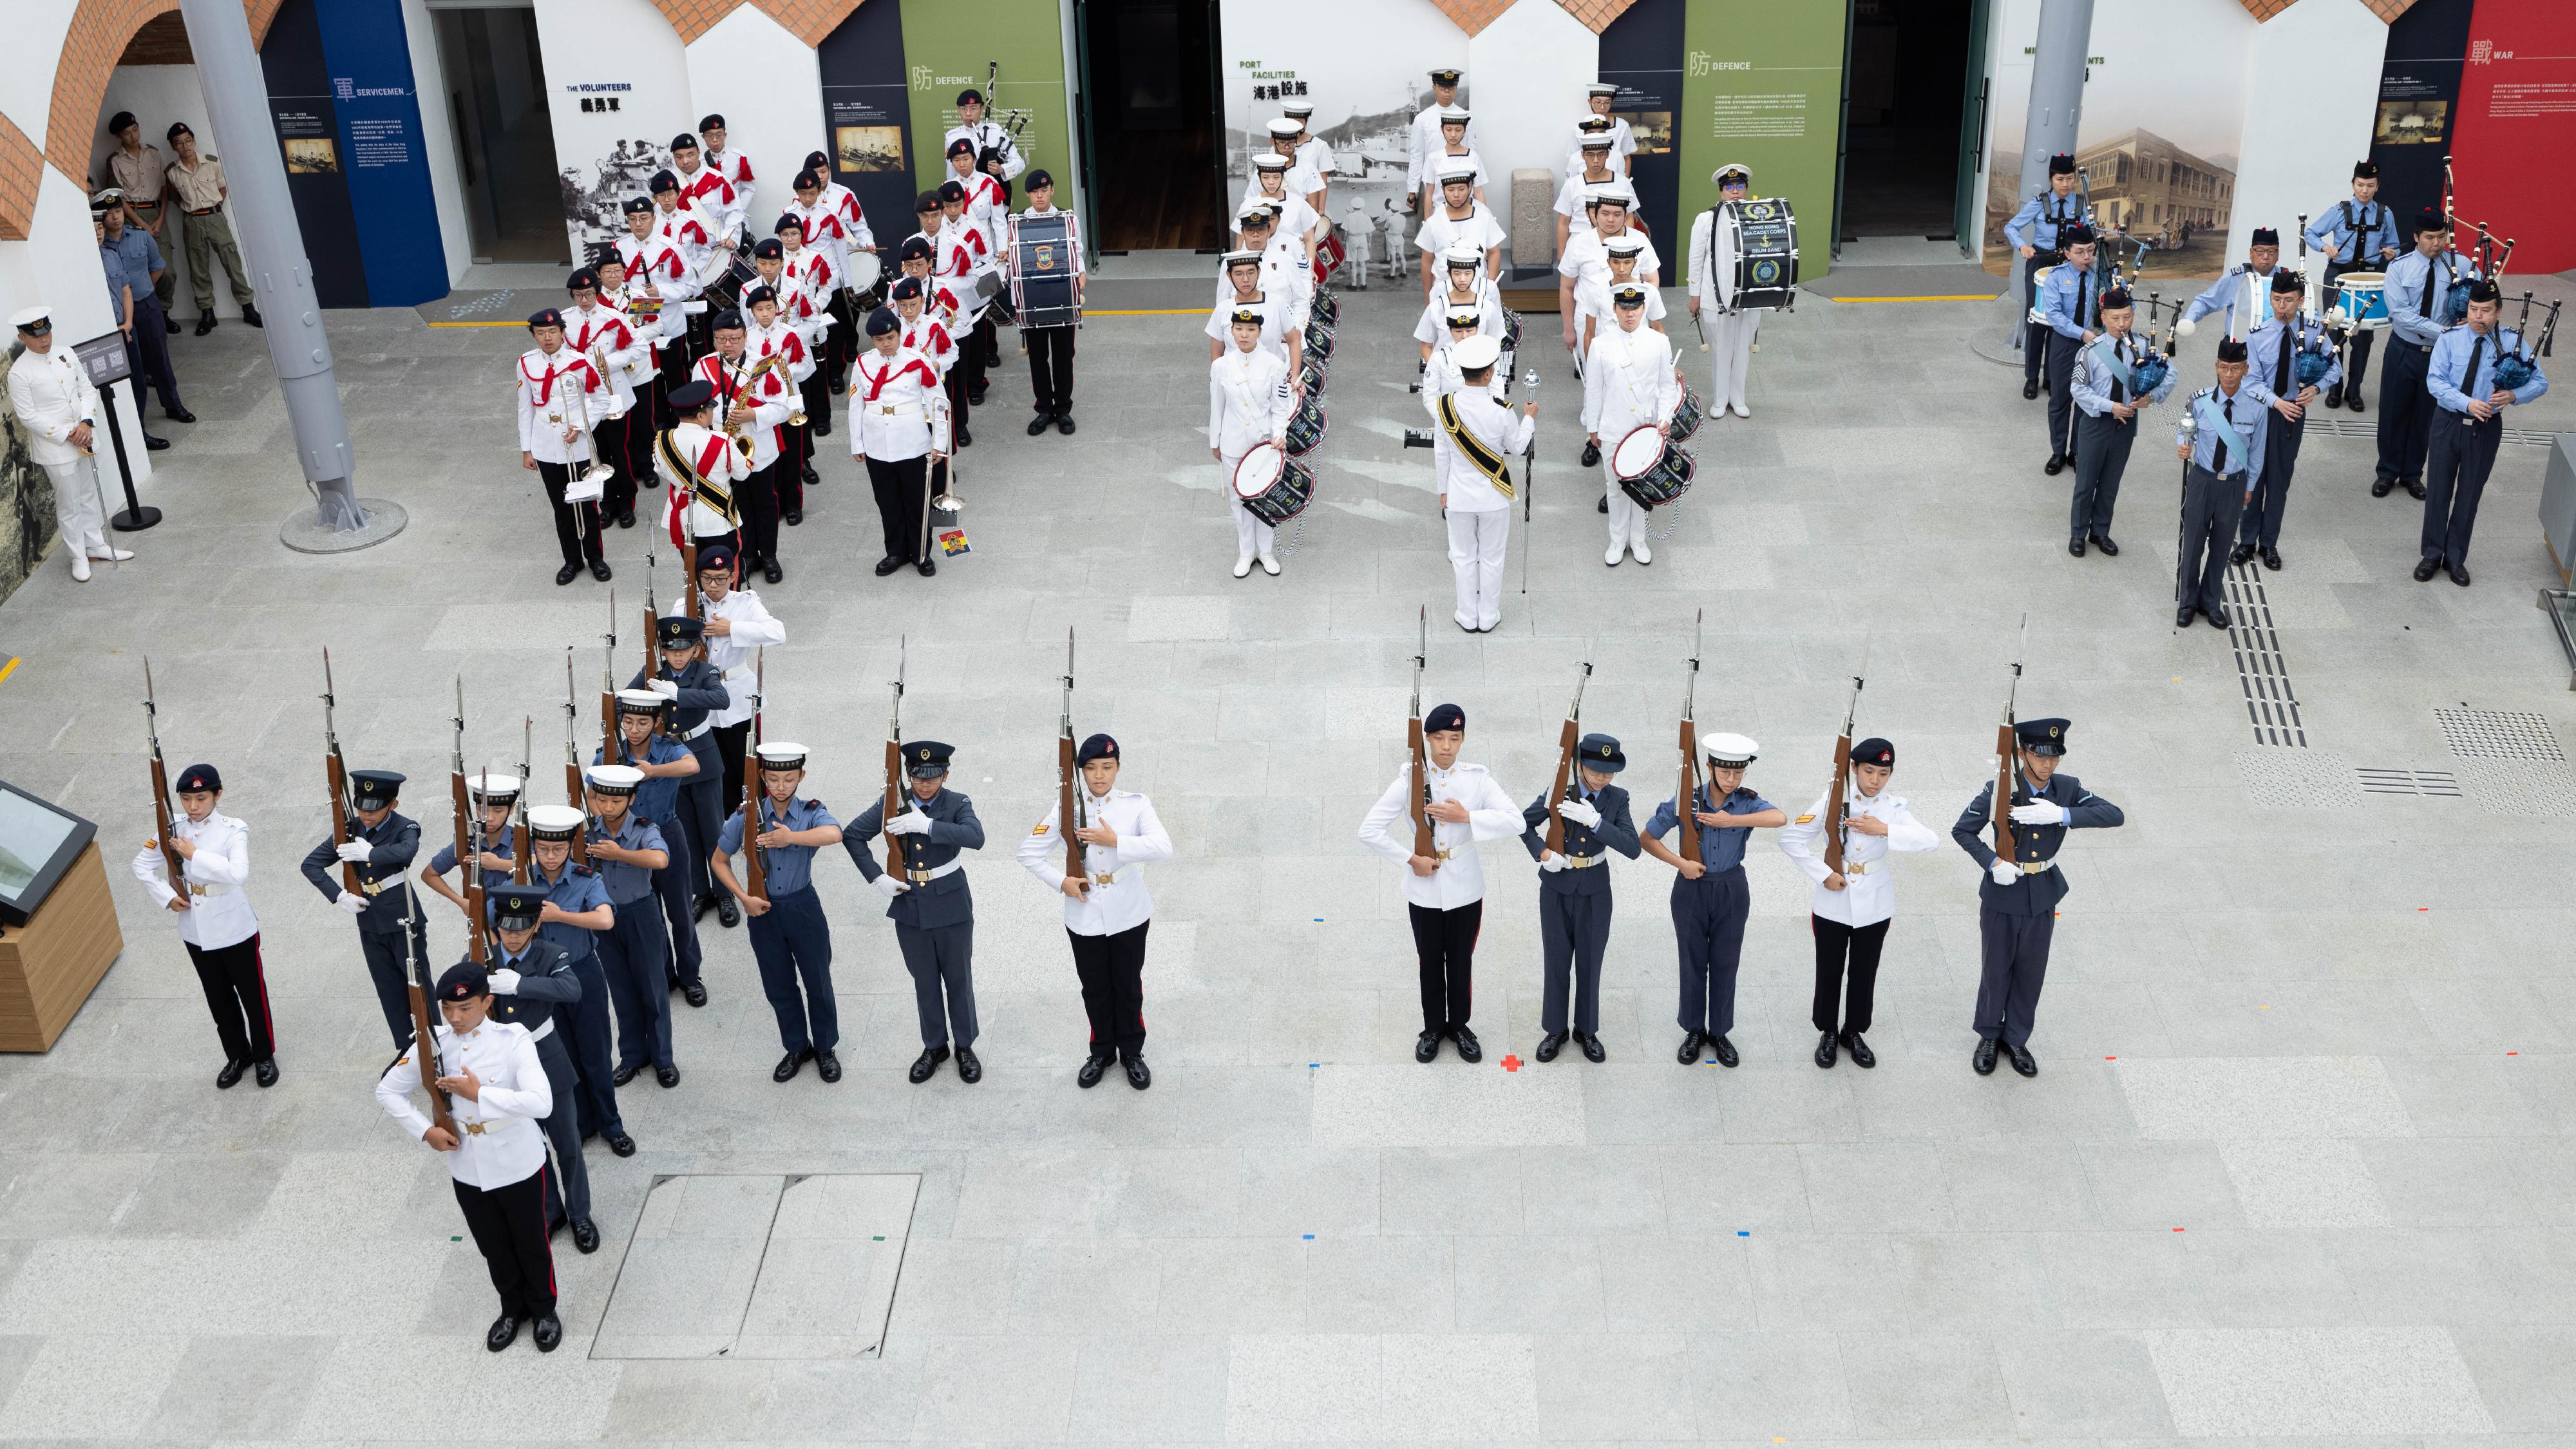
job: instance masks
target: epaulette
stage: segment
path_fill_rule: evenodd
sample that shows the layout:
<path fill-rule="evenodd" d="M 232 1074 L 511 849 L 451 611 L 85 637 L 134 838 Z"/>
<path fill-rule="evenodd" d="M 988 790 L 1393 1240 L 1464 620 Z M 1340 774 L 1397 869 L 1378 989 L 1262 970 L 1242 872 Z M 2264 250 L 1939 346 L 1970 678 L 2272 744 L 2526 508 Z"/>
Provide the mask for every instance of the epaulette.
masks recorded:
<path fill-rule="evenodd" d="M 570 871 L 573 876 L 583 878 L 594 877 L 597 873 L 594 867 L 574 861 L 570 866 Z"/>

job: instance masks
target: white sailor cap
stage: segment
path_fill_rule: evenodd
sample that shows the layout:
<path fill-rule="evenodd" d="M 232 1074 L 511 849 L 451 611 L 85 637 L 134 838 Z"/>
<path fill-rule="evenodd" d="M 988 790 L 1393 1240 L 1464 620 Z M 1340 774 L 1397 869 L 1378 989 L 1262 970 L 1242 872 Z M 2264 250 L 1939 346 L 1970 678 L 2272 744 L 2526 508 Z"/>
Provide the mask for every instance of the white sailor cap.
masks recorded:
<path fill-rule="evenodd" d="M 1222 256 L 1220 268 L 1221 272 L 1230 270 L 1237 265 L 1260 265 L 1264 257 L 1263 252 L 1247 249 L 1240 249 L 1227 252 Z"/>
<path fill-rule="evenodd" d="M 1311 101 L 1287 101 L 1280 104 L 1279 113 L 1284 116 L 1293 116 L 1302 121 L 1315 113 L 1315 103 Z"/>
<path fill-rule="evenodd" d="M 803 769 L 807 755 L 807 747 L 798 742 L 764 742 L 757 747 L 757 756 L 762 766 L 769 769 L 790 770 Z"/>
<path fill-rule="evenodd" d="M 1749 167 L 1741 163 L 1726 163 L 1712 173 L 1712 183 L 1722 186 L 1726 177 L 1730 174 L 1737 174 L 1742 176 L 1749 188 L 1751 173 Z"/>
<path fill-rule="evenodd" d="M 1576 143 L 1579 150 L 1609 150 L 1613 144 L 1613 138 L 1602 131 L 1587 131 L 1579 129 L 1576 134 Z"/>
<path fill-rule="evenodd" d="M 505 804 L 514 800 L 524 785 L 519 775 L 487 772 L 468 777 L 467 782 L 468 789 L 488 804 Z"/>
<path fill-rule="evenodd" d="M 1594 97 L 1615 97 L 1620 89 L 1617 85 L 1609 83 L 1594 83 L 1587 88 L 1587 95 Z"/>
<path fill-rule="evenodd" d="M 12 314 L 9 320 L 12 328 L 20 330 L 32 328 L 50 321 L 50 308 L 40 304 L 23 308 Z"/>
<path fill-rule="evenodd" d="M 1474 307 L 1463 307 L 1451 306 L 1445 311 L 1444 322 L 1445 326 L 1451 329 L 1466 328 L 1479 328 L 1482 324 L 1482 312 Z"/>
<path fill-rule="evenodd" d="M 1276 212 L 1266 201 L 1256 199 L 1246 203 L 1236 212 L 1237 221 L 1249 221 L 1257 216 L 1266 222 L 1275 218 Z"/>
<path fill-rule="evenodd" d="M 1438 179 L 1442 185 L 1458 181 L 1473 181 L 1477 172 L 1477 167 L 1463 160 L 1449 162 L 1440 167 L 1437 173 Z"/>
<path fill-rule="evenodd" d="M 1292 138 L 1302 134 L 1305 129 L 1303 122 L 1290 117 L 1283 116 L 1269 120 L 1267 124 L 1268 133 L 1274 138 L 1281 139 Z"/>
<path fill-rule="evenodd" d="M 612 795 L 632 795 L 646 778 L 642 771 L 630 766 L 610 764 L 599 764 L 588 767 L 585 778 L 591 788 L 603 794 Z"/>
<path fill-rule="evenodd" d="M 1700 742 L 1705 756 L 1711 763 L 1728 767 L 1739 768 L 1750 764 L 1757 758 L 1758 746 L 1754 740 L 1743 735 L 1727 731 L 1701 736 Z"/>
<path fill-rule="evenodd" d="M 1625 207 L 1633 205 L 1633 193 L 1627 185 L 1615 182 L 1585 189 L 1585 200 L 1587 204 L 1615 203 Z"/>
<path fill-rule="evenodd" d="M 1471 120 L 1471 114 L 1467 107 L 1452 105 L 1441 109 L 1438 119 L 1441 125 L 1456 123 L 1463 124 Z"/>
<path fill-rule="evenodd" d="M 1451 350 L 1453 359 L 1463 371 L 1474 371 L 1492 367 L 1500 359 L 1501 347 L 1499 339 L 1486 333 L 1457 342 Z"/>
<path fill-rule="evenodd" d="M 1254 165 L 1257 171 L 1275 171 L 1284 172 L 1288 167 L 1291 158 L 1274 152 L 1256 158 Z"/>
<path fill-rule="evenodd" d="M 1634 256 L 1641 255 L 1645 248 L 1644 239 L 1632 231 L 1607 240 L 1604 244 L 1606 253 L 1611 257 Z"/>
<path fill-rule="evenodd" d="M 534 839 L 541 841 L 568 841 L 581 831 L 587 818 L 583 810 L 565 805 L 531 806 L 527 813 L 529 830 Z"/>
<path fill-rule="evenodd" d="M 653 691 L 637 689 L 621 689 L 615 692 L 615 703 L 619 713 L 656 716 L 661 714 L 667 703 L 665 697 Z"/>
<path fill-rule="evenodd" d="M 1481 267 L 1485 261 L 1485 253 L 1470 243 L 1454 243 L 1441 253 L 1444 267 Z"/>

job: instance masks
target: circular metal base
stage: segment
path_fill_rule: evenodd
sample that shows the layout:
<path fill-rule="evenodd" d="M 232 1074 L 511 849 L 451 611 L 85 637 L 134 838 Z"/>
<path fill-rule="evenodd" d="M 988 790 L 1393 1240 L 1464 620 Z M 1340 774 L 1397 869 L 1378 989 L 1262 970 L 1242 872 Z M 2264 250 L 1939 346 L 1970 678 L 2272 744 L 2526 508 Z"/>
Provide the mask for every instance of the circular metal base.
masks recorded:
<path fill-rule="evenodd" d="M 1971 352 L 1988 361 L 2012 367 L 2023 366 L 2023 353 L 2015 343 L 2023 334 L 2022 325 L 2027 321 L 2027 305 L 2021 302 L 2018 276 L 2009 281 L 2004 296 L 1980 310 L 1977 319 L 1970 325 L 1969 342 Z"/>
<path fill-rule="evenodd" d="M 117 532 L 136 532 L 148 529 L 156 525 L 162 520 L 163 514 L 158 508 L 146 505 L 140 505 L 133 509 L 119 512 L 113 515 L 110 520 L 111 527 Z"/>
<path fill-rule="evenodd" d="M 335 531 L 320 526 L 317 509 L 302 509 L 281 525 L 280 540 L 292 551 L 311 554 L 329 554 L 353 551 L 381 543 L 399 534 L 409 522 L 405 509 L 387 499 L 362 498 L 358 501 L 366 524 L 357 530 Z"/>

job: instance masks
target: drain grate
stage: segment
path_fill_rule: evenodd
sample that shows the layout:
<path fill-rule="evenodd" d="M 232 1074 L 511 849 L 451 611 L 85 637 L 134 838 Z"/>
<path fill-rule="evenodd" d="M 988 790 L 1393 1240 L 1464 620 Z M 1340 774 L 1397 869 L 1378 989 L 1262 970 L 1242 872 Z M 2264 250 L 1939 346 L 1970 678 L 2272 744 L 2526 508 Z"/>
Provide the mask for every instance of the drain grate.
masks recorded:
<path fill-rule="evenodd" d="M 2378 423 L 2372 417 L 2350 418 L 2323 416 L 2311 413 L 2306 422 L 2306 432 L 2310 435 L 2322 433 L 2334 436 L 2373 439 L 2377 437 Z M 2556 434 L 2542 431 L 2509 428 L 2502 430 L 2501 441 L 2508 445 L 2547 446 L 2554 444 Z"/>
<path fill-rule="evenodd" d="M 2260 749 L 2235 752 L 2232 759 L 2243 782 L 2256 804 L 2278 808 L 2319 809 L 2359 808 L 2365 803 L 2364 793 L 2352 764 L 2337 754 L 2305 750 Z"/>
<path fill-rule="evenodd" d="M 2480 809 L 2491 814 L 2563 819 L 2576 812 L 2576 769 L 2562 762 L 2494 759 L 2473 759 L 2461 761 L 2457 774 L 2467 796 Z"/>
<path fill-rule="evenodd" d="M 2359 767 L 2358 772 L 2361 788 L 2365 794 L 2412 795 L 2445 798 L 2459 798 L 2463 795 L 2458 781 L 2451 771 L 2410 770 L 2401 768 Z"/>
<path fill-rule="evenodd" d="M 2452 755 L 2464 759 L 2501 759 L 2563 762 L 2565 758 L 2546 718 L 2538 713 L 2466 709 L 2435 709 L 2435 713 L 2446 745 Z"/>
<path fill-rule="evenodd" d="M 2307 744 L 2299 706 L 2289 680 L 2261 576 L 2250 563 L 2230 568 L 2225 591 L 2230 622 L 2229 635 L 2256 744 L 2305 748 Z"/>

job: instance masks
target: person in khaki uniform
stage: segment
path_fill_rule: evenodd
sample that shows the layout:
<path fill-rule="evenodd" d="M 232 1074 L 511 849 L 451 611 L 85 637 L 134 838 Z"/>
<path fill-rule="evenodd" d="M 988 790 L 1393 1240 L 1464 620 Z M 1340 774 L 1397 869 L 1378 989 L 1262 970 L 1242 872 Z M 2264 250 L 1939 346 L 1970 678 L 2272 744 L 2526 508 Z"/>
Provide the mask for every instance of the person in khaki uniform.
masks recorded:
<path fill-rule="evenodd" d="M 168 210 L 163 197 L 166 163 L 160 149 L 141 142 L 139 121 L 130 111 L 118 111 L 108 122 L 108 133 L 118 146 L 105 160 L 107 174 L 100 186 L 116 188 L 122 193 L 130 225 L 148 233 L 167 250 L 177 239 L 165 228 Z M 175 320 L 165 317 L 175 298 L 175 276 L 166 268 L 152 286 L 164 311 L 166 330 L 173 335 L 179 330 Z"/>
<path fill-rule="evenodd" d="M 215 329 L 213 263 L 219 256 L 244 321 L 255 328 L 264 325 L 255 304 L 256 295 L 222 206 L 228 193 L 220 159 L 198 153 L 193 131 L 182 121 L 170 126 L 167 136 L 177 159 L 165 169 L 169 202 L 182 216 L 189 276 L 199 316 L 194 335 L 203 336 Z"/>

